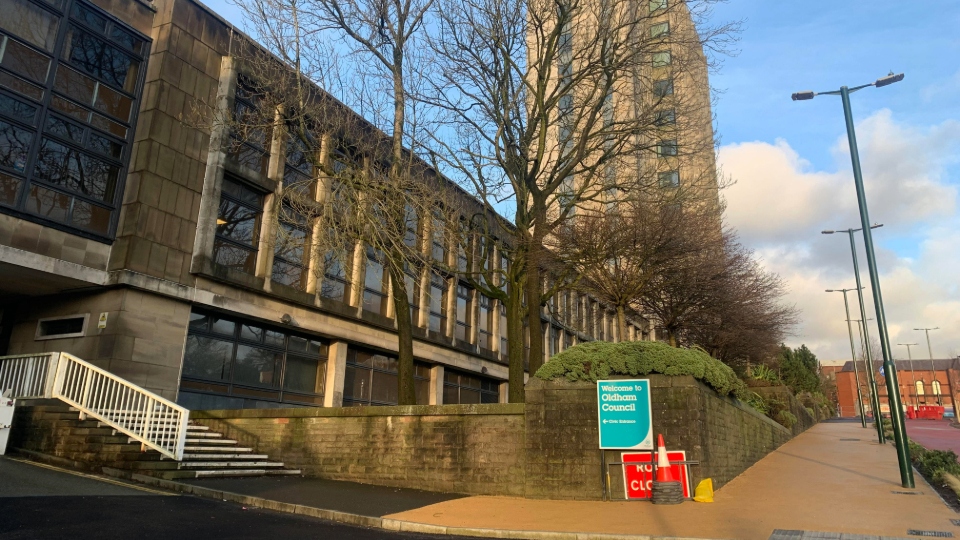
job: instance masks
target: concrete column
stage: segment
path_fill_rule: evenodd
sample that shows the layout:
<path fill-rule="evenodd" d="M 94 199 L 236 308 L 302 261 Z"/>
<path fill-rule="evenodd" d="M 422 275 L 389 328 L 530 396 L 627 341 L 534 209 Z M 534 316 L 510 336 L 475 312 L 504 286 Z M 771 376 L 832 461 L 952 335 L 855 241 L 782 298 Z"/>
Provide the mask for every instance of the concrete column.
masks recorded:
<path fill-rule="evenodd" d="M 347 352 L 347 342 L 341 341 L 335 341 L 330 344 L 326 370 L 326 378 L 324 392 L 324 407 L 343 407 L 343 401 L 344 386 Z"/>
<path fill-rule="evenodd" d="M 502 352 L 500 349 L 500 331 L 501 333 L 500 323 L 501 319 L 500 312 L 501 301 L 491 299 L 490 304 L 491 313 L 490 330 L 491 338 L 490 349 L 496 353 Z M 506 332 L 505 328 L 501 331 Z"/>
<path fill-rule="evenodd" d="M 268 178 L 277 183 L 274 192 L 266 196 L 261 223 L 261 229 L 255 275 L 264 279 L 266 290 L 270 290 L 274 252 L 277 235 L 279 213 L 282 202 L 283 177 L 285 164 L 285 141 L 283 131 L 283 114 L 282 109 L 275 110 L 274 125 L 272 133 L 268 166 Z"/>
<path fill-rule="evenodd" d="M 204 262 L 212 258 L 223 177 L 224 163 L 226 156 L 226 149 L 229 138 L 229 125 L 220 121 L 212 126 L 204 176 L 195 240 L 191 262 L 191 272 L 199 272 L 204 270 Z M 222 57 L 216 100 L 216 107 L 219 115 L 228 116 L 234 98 L 237 78 L 237 69 L 235 59 L 229 56 Z"/>
<path fill-rule="evenodd" d="M 307 293 L 316 295 L 319 291 L 319 284 L 323 278 L 324 266 L 324 250 L 320 248 L 324 245 L 320 239 L 325 237 L 327 233 L 323 227 L 322 219 L 315 219 L 312 228 L 309 267 L 306 288 Z M 331 179 L 317 168 L 315 172 L 316 189 L 314 190 L 315 198 L 318 204 L 325 205 L 329 197 L 331 186 Z M 329 165 L 331 137 L 325 133 L 320 136 L 320 149 L 317 158 L 317 164 Z"/>
<path fill-rule="evenodd" d="M 509 391 L 509 382 L 504 381 L 499 384 L 499 390 L 498 403 L 508 403 Z"/>
<path fill-rule="evenodd" d="M 362 297 L 366 258 L 365 248 L 361 242 L 355 242 L 353 249 L 352 262 L 349 270 L 350 282 L 350 305 L 359 308 L 362 306 Z"/>
<path fill-rule="evenodd" d="M 429 405 L 443 405 L 443 394 L 444 366 L 440 365 L 433 365 L 430 370 Z"/>

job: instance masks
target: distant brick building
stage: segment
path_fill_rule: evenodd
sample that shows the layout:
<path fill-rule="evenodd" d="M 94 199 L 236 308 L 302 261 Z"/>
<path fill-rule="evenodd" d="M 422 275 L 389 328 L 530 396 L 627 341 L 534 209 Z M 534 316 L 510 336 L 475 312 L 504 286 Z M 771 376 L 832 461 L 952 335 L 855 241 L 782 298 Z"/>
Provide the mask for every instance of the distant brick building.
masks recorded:
<path fill-rule="evenodd" d="M 904 406 L 929 405 L 942 405 L 949 411 L 955 411 L 956 392 L 960 389 L 960 359 L 937 359 L 933 360 L 896 360 L 901 399 Z M 836 374 L 837 396 L 841 417 L 853 417 L 859 414 L 860 409 L 857 405 L 856 379 L 852 360 L 847 362 Z M 885 413 L 889 412 L 887 401 L 888 391 L 885 378 L 880 374 L 881 361 L 875 361 L 874 366 L 881 402 L 881 411 Z M 864 362 L 857 362 L 859 372 L 864 411 L 870 412 L 869 395 Z"/>

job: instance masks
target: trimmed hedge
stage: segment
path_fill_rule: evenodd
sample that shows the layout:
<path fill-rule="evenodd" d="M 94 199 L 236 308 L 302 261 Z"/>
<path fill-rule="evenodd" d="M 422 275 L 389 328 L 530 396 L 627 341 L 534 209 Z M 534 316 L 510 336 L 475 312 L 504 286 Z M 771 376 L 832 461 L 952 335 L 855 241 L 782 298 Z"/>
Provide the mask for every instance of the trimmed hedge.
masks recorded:
<path fill-rule="evenodd" d="M 635 376 L 656 373 L 675 376 L 690 375 L 716 390 L 721 395 L 731 394 L 745 402 L 749 394 L 745 383 L 739 379 L 731 368 L 710 356 L 701 348 L 675 348 L 661 342 L 639 341 L 615 343 L 595 341 L 581 344 L 566 350 L 552 358 L 537 371 L 533 376 L 546 380 L 565 378 L 570 381 L 587 381 L 594 382 L 614 375 Z"/>

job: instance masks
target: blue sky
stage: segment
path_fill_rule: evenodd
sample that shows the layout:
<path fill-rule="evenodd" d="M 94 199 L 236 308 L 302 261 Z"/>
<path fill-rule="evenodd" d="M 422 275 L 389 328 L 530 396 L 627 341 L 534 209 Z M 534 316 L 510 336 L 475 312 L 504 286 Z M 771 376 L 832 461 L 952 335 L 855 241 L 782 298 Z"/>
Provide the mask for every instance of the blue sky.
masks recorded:
<path fill-rule="evenodd" d="M 960 355 L 960 297 L 957 292 L 960 239 L 956 198 L 960 180 L 960 59 L 960 2 L 919 0 L 909 2 L 881 0 L 783 2 L 766 0 L 732 0 L 714 10 L 716 20 L 745 20 L 738 55 L 728 59 L 710 81 L 719 96 L 715 111 L 722 144 L 718 157 L 724 172 L 739 182 L 725 193 L 730 206 L 727 220 L 740 230 L 744 242 L 758 251 L 767 267 L 783 276 L 791 291 L 788 299 L 803 310 L 803 320 L 790 344 L 807 343 L 823 360 L 844 359 L 849 356 L 841 297 L 824 293 L 823 289 L 853 286 L 847 238 L 818 235 L 819 230 L 858 225 L 840 98 L 823 95 L 806 102 L 791 102 L 790 93 L 802 90 L 824 91 L 867 83 L 892 71 L 906 73 L 904 81 L 881 89 L 867 88 L 851 96 L 872 219 L 886 225 L 875 233 L 884 299 L 895 357 L 906 354 L 896 343 L 924 341 L 914 327 L 939 326 L 944 329 L 931 335 L 935 357 Z M 866 276 L 860 237 L 862 277 Z"/>
<path fill-rule="evenodd" d="M 724 173 L 737 182 L 724 193 L 729 205 L 726 220 L 739 230 L 744 243 L 754 249 L 767 268 L 782 275 L 790 291 L 786 300 L 802 310 L 802 320 L 788 344 L 806 343 L 823 360 L 844 360 L 850 356 L 841 298 L 823 289 L 853 286 L 849 247 L 845 235 L 822 236 L 819 230 L 859 226 L 840 98 L 822 95 L 811 101 L 791 102 L 790 94 L 802 90 L 824 91 L 867 83 L 890 72 L 907 74 L 904 81 L 881 89 L 867 88 L 853 95 L 852 99 L 872 221 L 886 223 L 875 234 L 885 307 L 895 356 L 905 356 L 905 349 L 895 343 L 923 341 L 913 327 L 938 326 L 944 329 L 931 334 L 935 357 L 960 356 L 960 213 L 957 206 L 960 181 L 960 2 L 949 0 L 805 0 L 731 0 L 714 8 L 714 21 L 744 20 L 738 55 L 724 59 L 722 68 L 710 77 L 718 96 L 715 123 L 722 140 L 717 159 Z M 239 11 L 226 0 L 208 0 L 204 3 L 242 29 Z M 867 283 L 862 240 L 858 238 L 863 279 Z M 874 315 L 868 299 L 868 318 Z"/>

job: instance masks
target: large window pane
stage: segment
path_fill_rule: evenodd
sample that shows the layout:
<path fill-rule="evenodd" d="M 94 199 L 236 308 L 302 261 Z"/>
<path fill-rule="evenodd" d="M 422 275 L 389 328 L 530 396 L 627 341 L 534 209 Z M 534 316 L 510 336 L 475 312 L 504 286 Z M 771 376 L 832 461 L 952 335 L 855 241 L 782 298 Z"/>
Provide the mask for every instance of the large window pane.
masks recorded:
<path fill-rule="evenodd" d="M 387 373 L 379 371 L 374 371 L 372 375 L 371 401 L 379 403 L 394 404 L 398 403 L 398 376 L 394 373 Z"/>
<path fill-rule="evenodd" d="M 279 370 L 282 360 L 283 354 L 280 352 L 238 344 L 234 369 L 233 383 L 269 386 L 277 386 Z"/>
<path fill-rule="evenodd" d="M 233 343 L 226 341 L 194 335 L 188 335 L 185 349 L 183 369 L 183 376 L 192 376 L 206 379 L 223 380 L 229 379 L 229 369 L 233 351 Z"/>
<path fill-rule="evenodd" d="M 26 166 L 29 149 L 34 137 L 33 133 L 29 131 L 18 127 L 6 122 L 0 121 L 0 166 L 6 167 L 14 170 L 18 172 L 23 172 Z"/>
<path fill-rule="evenodd" d="M 215 239 L 214 246 L 214 260 L 219 265 L 252 274 L 255 270 L 256 256 L 256 251 L 229 243 L 219 239 Z"/>
<path fill-rule="evenodd" d="M 0 172 L 0 204 L 12 206 L 16 203 L 19 193 L 23 181 L 17 178 Z"/>
<path fill-rule="evenodd" d="M 248 246 L 255 246 L 258 237 L 259 211 L 226 199 L 221 199 L 217 221 L 216 235 L 222 237 L 230 239 Z"/>
<path fill-rule="evenodd" d="M 67 43 L 64 47 L 62 57 L 83 71 L 103 81 L 127 92 L 132 92 L 135 88 L 139 66 L 139 62 L 125 54 L 121 50 L 90 34 L 76 27 L 71 27 L 67 37 Z"/>
<path fill-rule="evenodd" d="M 51 190 L 45 189 L 35 185 L 31 187 L 25 210 L 55 221 L 66 222 L 69 210 L 71 198 L 64 194 Z"/>
<path fill-rule="evenodd" d="M 302 357 L 288 354 L 286 359 L 283 389 L 300 392 L 313 393 L 323 393 L 325 363 L 317 358 Z"/>
<path fill-rule="evenodd" d="M 54 89 L 63 94 L 78 102 L 90 106 L 93 102 L 97 87 L 97 82 L 93 79 L 65 66 L 62 65 L 58 67 L 54 83 Z"/>
<path fill-rule="evenodd" d="M 370 370 L 354 367 L 356 366 L 347 365 L 345 370 L 344 399 L 348 400 L 368 402 L 370 398 Z"/>
<path fill-rule="evenodd" d="M 73 191 L 107 202 L 112 202 L 114 193 L 115 182 L 120 171 L 118 166 L 92 157 L 49 139 L 44 139 L 41 144 L 35 170 L 35 176 L 53 184 L 59 185 Z"/>
<path fill-rule="evenodd" d="M 111 215 L 110 209 L 84 201 L 76 200 L 74 204 L 71 222 L 75 226 L 100 234 L 108 234 Z"/>
<path fill-rule="evenodd" d="M 34 123 L 36 117 L 37 107 L 11 97 L 4 94 L 0 94 L 0 113 L 5 114 L 16 119 L 30 124 Z"/>
<path fill-rule="evenodd" d="M 58 17 L 27 0 L 6 0 L 2 7 L 2 17 L 0 17 L 0 27 L 9 31 L 28 42 L 47 51 L 52 51 L 55 44 L 59 21 Z"/>
<path fill-rule="evenodd" d="M 32 80 L 41 83 L 46 82 L 51 62 L 49 58 L 11 39 L 0 37 L 0 41 L 5 42 L 3 55 L 0 59 L 0 65 Z"/>

